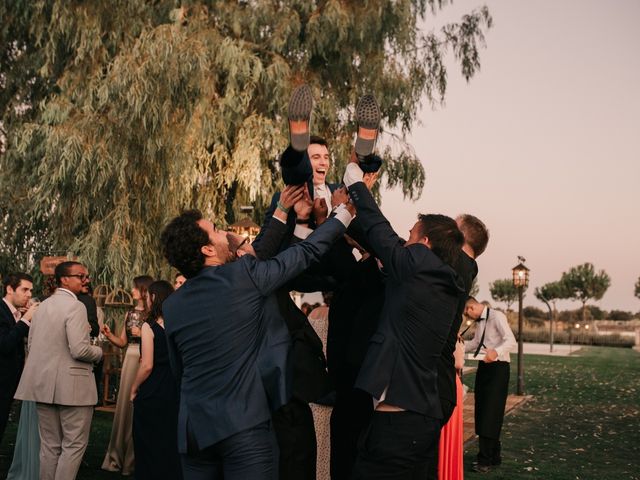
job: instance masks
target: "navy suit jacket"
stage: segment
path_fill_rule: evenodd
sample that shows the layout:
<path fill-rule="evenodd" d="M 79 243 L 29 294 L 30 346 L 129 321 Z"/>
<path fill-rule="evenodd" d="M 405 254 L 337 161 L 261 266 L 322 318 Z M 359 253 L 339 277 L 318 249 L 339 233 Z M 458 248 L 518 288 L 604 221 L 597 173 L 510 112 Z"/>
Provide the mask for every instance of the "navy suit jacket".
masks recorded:
<path fill-rule="evenodd" d="M 258 363 L 258 357 L 269 314 L 273 306 L 265 308 L 273 292 L 299 274 L 328 251 L 334 240 L 344 233 L 345 228 L 337 219 L 331 219 L 321 226 L 305 241 L 291 247 L 269 260 L 261 261 L 247 254 L 237 261 L 214 267 L 206 267 L 165 300 L 163 307 L 170 361 L 180 387 L 180 405 L 178 423 L 178 447 L 180 453 L 186 453 L 189 442 L 189 449 L 201 450 L 235 434 L 269 420 L 271 415 L 269 402 Z"/>
<path fill-rule="evenodd" d="M 1 395 L 12 398 L 15 393 L 20 376 L 24 366 L 25 358 L 24 339 L 28 336 L 29 330 L 29 326 L 22 321 L 16 322 L 9 308 L 4 301 L 0 299 L 0 387 Z"/>
<path fill-rule="evenodd" d="M 356 206 L 359 220 L 369 242 L 382 262 L 388 276 L 385 283 L 385 301 L 378 328 L 371 338 L 366 356 L 355 385 L 378 399 L 386 389 L 385 403 L 435 418 L 441 418 L 442 414 L 437 385 L 437 363 L 449 333 L 459 301 L 464 291 L 462 284 L 454 270 L 423 244 L 416 244 L 405 247 L 404 242 L 394 231 L 379 209 L 363 182 L 358 182 L 349 187 L 349 193 Z"/>

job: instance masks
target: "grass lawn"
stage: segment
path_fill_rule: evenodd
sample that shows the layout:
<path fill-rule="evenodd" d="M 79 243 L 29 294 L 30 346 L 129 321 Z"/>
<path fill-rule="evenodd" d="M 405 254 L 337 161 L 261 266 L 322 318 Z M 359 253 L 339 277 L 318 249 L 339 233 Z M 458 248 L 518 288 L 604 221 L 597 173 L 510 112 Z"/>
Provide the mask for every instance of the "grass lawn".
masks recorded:
<path fill-rule="evenodd" d="M 535 398 L 506 418 L 503 430 L 503 465 L 493 472 L 485 475 L 475 474 L 469 470 L 478 446 L 473 442 L 465 453 L 465 478 L 569 480 L 612 479 L 631 480 L 640 478 L 640 354 L 629 349 L 598 347 L 587 347 L 571 357 L 553 357 L 529 355 L 525 357 L 525 391 Z M 112 415 L 97 411 L 94 417 L 89 445 L 78 479 L 82 480 L 130 478 L 99 470 L 108 443 L 111 426 Z M 11 421 L 0 446 L 0 479 L 5 477 L 11 461 L 17 425 Z M 513 355 L 511 391 L 515 391 L 516 363 Z M 474 375 L 468 375 L 463 382 L 473 388 Z"/>
<path fill-rule="evenodd" d="M 535 397 L 514 413 L 506 417 L 502 432 L 503 464 L 493 472 L 483 475 L 472 472 L 470 468 L 477 452 L 477 442 L 471 443 L 465 454 L 465 478 L 572 480 L 608 479 L 640 479 L 640 354 L 630 349 L 599 347 L 586 347 L 570 357 L 557 357 L 525 355 L 525 392 Z M 512 356 L 511 387 L 510 392 L 515 392 L 516 368 L 515 356 Z M 469 374 L 463 382 L 473 388 L 474 376 Z"/>

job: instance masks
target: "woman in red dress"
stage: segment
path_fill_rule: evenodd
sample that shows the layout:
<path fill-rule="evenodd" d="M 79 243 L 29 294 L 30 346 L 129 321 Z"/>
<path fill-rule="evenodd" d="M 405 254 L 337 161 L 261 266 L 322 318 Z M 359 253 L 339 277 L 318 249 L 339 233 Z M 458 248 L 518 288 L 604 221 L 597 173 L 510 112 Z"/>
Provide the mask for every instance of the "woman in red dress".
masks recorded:
<path fill-rule="evenodd" d="M 454 354 L 455 360 L 455 366 L 459 373 L 456 377 L 456 388 L 457 392 L 456 401 L 456 406 L 451 417 L 448 422 L 443 428 L 440 434 L 438 476 L 439 480 L 463 480 L 463 397 L 463 389 L 460 376 L 464 363 L 464 343 L 461 337 L 459 337 Z"/>

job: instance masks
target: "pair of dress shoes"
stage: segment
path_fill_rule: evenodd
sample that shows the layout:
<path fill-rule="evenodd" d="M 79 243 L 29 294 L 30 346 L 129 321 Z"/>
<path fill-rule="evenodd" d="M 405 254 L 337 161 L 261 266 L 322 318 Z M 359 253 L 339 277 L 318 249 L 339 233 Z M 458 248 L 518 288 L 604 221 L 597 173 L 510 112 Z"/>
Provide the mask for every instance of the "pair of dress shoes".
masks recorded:
<path fill-rule="evenodd" d="M 288 117 L 291 146 L 297 151 L 302 152 L 306 150 L 310 141 L 310 122 L 313 105 L 313 97 L 309 85 L 303 84 L 295 89 L 290 100 L 288 110 Z M 381 117 L 380 111 L 374 96 L 368 94 L 361 97 L 356 108 L 356 121 L 358 125 L 358 130 L 355 145 L 355 151 L 360 160 L 372 154 L 377 139 Z"/>

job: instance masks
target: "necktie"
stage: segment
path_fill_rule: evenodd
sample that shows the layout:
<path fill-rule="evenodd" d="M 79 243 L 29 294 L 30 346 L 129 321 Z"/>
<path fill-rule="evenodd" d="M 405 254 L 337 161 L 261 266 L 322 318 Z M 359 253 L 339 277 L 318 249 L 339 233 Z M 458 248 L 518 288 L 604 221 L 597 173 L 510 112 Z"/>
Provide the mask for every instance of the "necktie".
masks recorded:
<path fill-rule="evenodd" d="M 20 320 L 21 316 L 20 312 L 16 310 L 16 311 L 13 312 L 13 315 L 16 322 L 18 322 Z"/>

